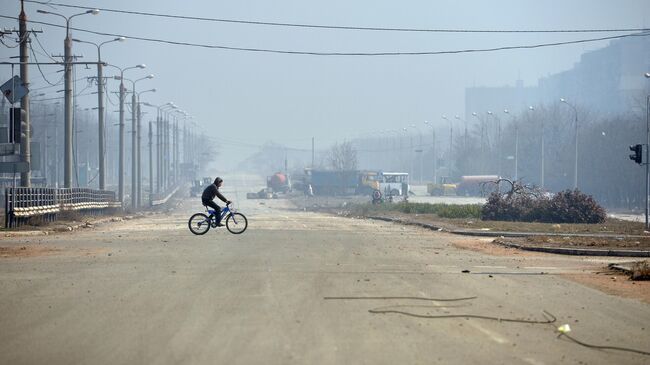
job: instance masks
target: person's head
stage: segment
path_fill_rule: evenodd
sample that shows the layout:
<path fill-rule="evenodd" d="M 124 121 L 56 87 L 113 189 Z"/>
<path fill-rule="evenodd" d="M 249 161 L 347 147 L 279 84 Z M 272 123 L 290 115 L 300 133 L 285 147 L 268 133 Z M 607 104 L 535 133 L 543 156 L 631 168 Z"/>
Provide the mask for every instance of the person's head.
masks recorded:
<path fill-rule="evenodd" d="M 214 184 L 218 187 L 220 187 L 223 183 L 223 179 L 222 179 L 219 177 L 218 177 L 214 180 Z"/>

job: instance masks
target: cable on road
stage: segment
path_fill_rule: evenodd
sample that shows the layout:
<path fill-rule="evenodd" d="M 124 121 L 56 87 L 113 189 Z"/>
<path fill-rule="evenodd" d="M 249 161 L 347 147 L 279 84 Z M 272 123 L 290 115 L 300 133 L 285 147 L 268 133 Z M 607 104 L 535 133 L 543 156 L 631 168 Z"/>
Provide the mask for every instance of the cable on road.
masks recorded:
<path fill-rule="evenodd" d="M 352 296 L 348 297 L 324 297 L 323 300 L 380 300 L 403 299 L 413 300 L 434 301 L 447 302 L 456 301 L 460 301 L 477 299 L 477 296 L 460 298 L 437 298 L 419 297 L 397 296 Z"/>
<path fill-rule="evenodd" d="M 542 312 L 546 318 L 546 320 L 530 320 L 511 318 L 507 318 L 470 314 L 459 314 L 437 315 L 425 315 L 392 309 L 395 306 L 385 306 L 387 307 L 382 307 L 371 309 L 368 312 L 375 314 L 386 314 L 390 313 L 419 318 L 433 319 L 456 318 L 470 318 L 490 320 L 501 322 L 510 322 L 530 324 L 551 324 L 556 322 L 557 318 L 547 311 Z M 434 309 L 438 307 L 430 307 Z"/>
<path fill-rule="evenodd" d="M 565 333 L 561 333 L 558 337 L 565 337 L 569 340 L 577 344 L 585 347 L 594 349 L 611 350 L 630 352 L 648 356 L 650 356 L 650 352 L 646 351 L 629 348 L 624 347 L 612 346 L 606 346 L 589 344 L 582 341 L 578 340 L 571 336 Z"/>

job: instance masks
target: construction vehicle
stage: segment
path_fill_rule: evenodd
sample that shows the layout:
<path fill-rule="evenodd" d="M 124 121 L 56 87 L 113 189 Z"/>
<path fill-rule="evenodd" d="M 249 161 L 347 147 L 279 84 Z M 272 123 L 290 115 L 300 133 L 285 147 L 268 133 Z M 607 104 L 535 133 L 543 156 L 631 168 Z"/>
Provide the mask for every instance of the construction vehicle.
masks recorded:
<path fill-rule="evenodd" d="M 427 184 L 427 193 L 432 196 L 455 196 L 457 193 L 457 184 L 451 183 L 448 177 L 442 177 L 439 183 L 431 183 Z"/>
<path fill-rule="evenodd" d="M 192 182 L 192 186 L 190 188 L 190 195 L 191 197 L 195 197 L 201 195 L 204 189 L 209 185 L 213 183 L 213 179 L 210 177 L 205 177 L 201 180 L 195 180 Z"/>
<path fill-rule="evenodd" d="M 460 182 L 457 187 L 457 195 L 470 196 L 480 196 L 489 191 L 489 183 L 495 182 L 499 180 L 499 176 L 495 175 L 469 175 L 467 176 L 462 176 Z"/>
<path fill-rule="evenodd" d="M 271 176 L 267 177 L 267 188 L 271 189 L 275 193 L 286 193 L 290 192 L 292 188 L 291 185 L 291 181 L 289 175 L 281 172 L 277 172 Z"/>

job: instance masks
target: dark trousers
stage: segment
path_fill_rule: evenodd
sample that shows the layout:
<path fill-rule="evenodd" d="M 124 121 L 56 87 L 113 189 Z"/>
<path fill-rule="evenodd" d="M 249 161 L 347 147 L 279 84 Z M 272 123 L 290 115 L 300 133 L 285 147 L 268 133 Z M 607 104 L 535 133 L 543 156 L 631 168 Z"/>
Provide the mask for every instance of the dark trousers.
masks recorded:
<path fill-rule="evenodd" d="M 216 222 L 219 223 L 221 219 L 221 207 L 220 207 L 212 200 L 202 200 L 203 205 L 204 205 L 213 209 L 216 211 Z"/>

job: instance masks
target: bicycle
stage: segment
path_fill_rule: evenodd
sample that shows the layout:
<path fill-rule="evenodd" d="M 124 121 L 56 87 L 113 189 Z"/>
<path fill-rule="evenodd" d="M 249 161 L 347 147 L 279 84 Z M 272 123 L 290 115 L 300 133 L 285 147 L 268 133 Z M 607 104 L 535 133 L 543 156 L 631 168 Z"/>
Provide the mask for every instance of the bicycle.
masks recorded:
<path fill-rule="evenodd" d="M 210 209 L 206 206 L 206 210 L 209 215 L 202 213 L 197 213 L 191 216 L 188 222 L 189 230 L 196 235 L 202 235 L 208 232 L 211 227 L 216 229 L 217 225 L 216 214 L 218 213 L 214 210 Z M 225 225 L 228 231 L 234 234 L 242 234 L 247 228 L 247 218 L 242 214 L 233 209 L 227 203 L 226 207 L 221 210 L 221 221 L 225 221 Z"/>

